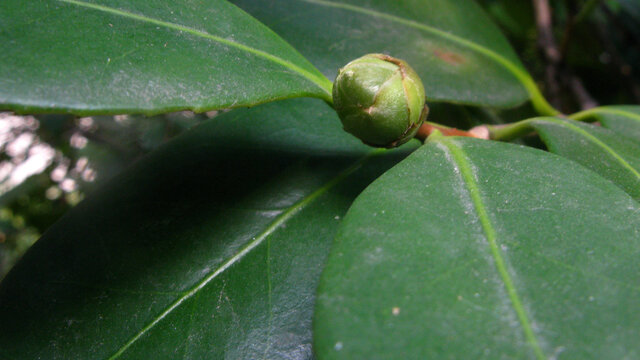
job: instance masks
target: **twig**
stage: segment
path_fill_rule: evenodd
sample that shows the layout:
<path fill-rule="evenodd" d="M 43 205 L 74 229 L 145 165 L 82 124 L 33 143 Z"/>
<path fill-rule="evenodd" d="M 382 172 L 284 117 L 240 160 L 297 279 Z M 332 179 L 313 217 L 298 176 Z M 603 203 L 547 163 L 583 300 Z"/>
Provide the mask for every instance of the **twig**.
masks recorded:
<path fill-rule="evenodd" d="M 536 20 L 538 35 L 538 43 L 546 57 L 551 62 L 556 63 L 560 60 L 559 55 L 560 55 L 553 35 L 552 28 L 551 9 L 548 0 L 533 0 L 533 4 L 536 11 Z"/>
<path fill-rule="evenodd" d="M 536 11 L 536 21 L 538 29 L 538 43 L 540 47 L 545 55 L 547 62 L 545 70 L 545 76 L 548 86 L 551 99 L 555 106 L 559 108 L 561 100 L 560 95 L 562 89 L 570 89 L 576 100 L 579 104 L 582 110 L 594 107 L 598 105 L 597 103 L 585 88 L 581 80 L 573 74 L 571 70 L 564 64 L 574 26 L 586 16 L 597 4 L 599 0 L 590 0 L 581 10 L 577 16 L 570 16 L 566 23 L 560 48 L 558 48 L 553 35 L 551 14 L 551 10 L 548 0 L 533 0 Z M 575 13 L 575 6 L 572 6 L 569 12 Z"/>
<path fill-rule="evenodd" d="M 600 104 L 590 95 L 584 86 L 582 81 L 578 77 L 574 75 L 569 75 L 569 85 L 572 91 L 580 105 L 581 110 L 585 110 L 596 107 Z"/>
<path fill-rule="evenodd" d="M 559 100 L 560 87 L 557 80 L 558 70 L 558 66 L 561 60 L 559 51 L 553 35 L 552 25 L 551 10 L 548 0 L 532 0 L 536 15 L 536 21 L 538 37 L 538 45 L 546 60 L 545 73 L 545 78 L 550 100 L 554 107 L 560 108 L 560 98 Z"/>

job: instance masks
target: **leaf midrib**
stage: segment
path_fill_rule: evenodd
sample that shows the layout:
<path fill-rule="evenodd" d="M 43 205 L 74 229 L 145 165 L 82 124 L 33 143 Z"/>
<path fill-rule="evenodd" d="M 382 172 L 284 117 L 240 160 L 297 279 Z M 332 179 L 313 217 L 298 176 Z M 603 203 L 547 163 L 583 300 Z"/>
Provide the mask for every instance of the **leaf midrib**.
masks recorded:
<path fill-rule="evenodd" d="M 485 237 L 490 247 L 491 254 L 494 260 L 495 265 L 509 296 L 510 302 L 518 318 L 526 338 L 537 358 L 541 360 L 547 358 L 543 352 L 536 337 L 527 314 L 521 301 L 507 267 L 506 263 L 501 254 L 497 241 L 497 234 L 488 214 L 472 169 L 464 150 L 458 146 L 455 142 L 443 136 L 438 136 L 436 140 L 447 148 L 450 153 L 455 166 L 459 169 L 459 173 L 475 208 L 477 216 L 481 224 Z"/>
<path fill-rule="evenodd" d="M 378 150 L 373 150 L 347 168 L 316 190 L 288 208 L 258 235 L 249 242 L 236 253 L 225 261 L 221 265 L 211 272 L 167 307 L 163 311 L 131 338 L 112 355 L 109 358 L 109 360 L 117 359 L 131 346 L 183 303 L 198 293 L 219 275 L 229 268 L 258 246 L 281 226 L 315 200 L 338 184 L 351 174 L 361 167 L 363 163 L 372 156 L 381 152 Z"/>
<path fill-rule="evenodd" d="M 566 121 L 561 120 L 552 118 L 544 118 L 537 121 L 543 122 L 547 122 L 552 123 L 570 130 L 584 137 L 593 143 L 601 148 L 606 152 L 610 154 L 618 163 L 634 175 L 639 182 L 640 180 L 640 173 L 623 158 L 613 149 L 603 142 L 583 129 L 575 125 L 571 124 Z"/>
<path fill-rule="evenodd" d="M 161 20 L 115 8 L 102 5 L 89 3 L 77 0 L 57 0 L 57 1 L 95 10 L 106 12 L 115 15 L 164 27 L 169 29 L 186 32 L 192 35 L 224 44 L 258 56 L 287 68 L 299 74 L 303 77 L 312 82 L 330 97 L 331 97 L 332 82 L 323 76 L 317 75 L 310 72 L 286 60 L 261 50 L 202 31 L 197 29 L 174 23 Z"/>
<path fill-rule="evenodd" d="M 637 114 L 630 111 L 624 110 L 617 108 L 599 107 L 597 108 L 590 109 L 573 114 L 568 117 L 570 118 L 579 121 L 583 119 L 594 115 L 603 114 L 607 114 L 616 115 L 629 118 L 629 119 L 640 122 L 640 114 Z"/>

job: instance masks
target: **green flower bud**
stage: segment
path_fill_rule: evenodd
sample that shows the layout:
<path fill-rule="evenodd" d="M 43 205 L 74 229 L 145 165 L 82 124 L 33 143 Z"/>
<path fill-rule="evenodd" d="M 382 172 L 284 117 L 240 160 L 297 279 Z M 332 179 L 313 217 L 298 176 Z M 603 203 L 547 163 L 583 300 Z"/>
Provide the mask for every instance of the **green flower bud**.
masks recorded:
<path fill-rule="evenodd" d="M 332 92 L 334 106 L 342 122 L 344 130 L 359 138 L 366 144 L 373 146 L 390 148 L 398 146 L 412 139 L 428 115 L 428 108 L 425 104 L 425 93 L 423 85 L 419 77 L 411 67 L 404 61 L 382 54 L 368 54 L 349 63 L 341 69 L 334 83 Z"/>

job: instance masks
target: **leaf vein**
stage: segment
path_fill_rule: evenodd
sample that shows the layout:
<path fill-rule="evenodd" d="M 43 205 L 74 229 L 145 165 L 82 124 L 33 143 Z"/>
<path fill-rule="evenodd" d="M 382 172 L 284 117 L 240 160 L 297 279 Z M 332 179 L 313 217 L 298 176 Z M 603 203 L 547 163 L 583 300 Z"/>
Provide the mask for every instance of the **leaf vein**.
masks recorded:
<path fill-rule="evenodd" d="M 452 141 L 443 136 L 437 139 L 449 150 L 452 160 L 458 168 L 460 176 L 470 197 L 480 222 L 486 239 L 489 244 L 492 257 L 497 270 L 507 291 L 510 301 L 515 312 L 523 329 L 524 334 L 533 351 L 538 359 L 546 359 L 532 328 L 531 323 L 507 268 L 506 262 L 502 256 L 498 244 L 496 231 L 491 221 L 481 195 L 480 189 L 474 176 L 473 171 L 464 150 Z"/>
<path fill-rule="evenodd" d="M 153 24 L 174 30 L 181 31 L 200 37 L 227 45 L 252 54 L 278 64 L 295 72 L 312 82 L 331 97 L 331 93 L 332 83 L 323 76 L 316 75 L 286 60 L 258 49 L 208 33 L 204 31 L 178 24 L 161 20 L 119 9 L 117 9 L 102 5 L 89 3 L 77 0 L 57 0 L 57 1 L 104 12 L 123 17 Z"/>
<path fill-rule="evenodd" d="M 604 107 L 595 108 L 586 110 L 570 115 L 569 118 L 579 121 L 594 115 L 603 114 L 607 114 L 616 115 L 624 117 L 640 122 L 640 115 L 629 111 L 619 109 L 615 109 Z"/>
<path fill-rule="evenodd" d="M 380 152 L 375 150 L 360 159 L 337 175 L 322 186 L 290 207 L 280 215 L 262 232 L 245 245 L 241 250 L 229 258 L 190 289 L 172 303 L 150 322 L 131 338 L 109 358 L 111 360 L 119 357 L 132 345 L 187 300 L 197 294 L 220 274 L 227 270 L 255 248 L 261 244 L 283 224 L 294 216 L 319 197 L 328 191 L 358 169 L 370 157 Z"/>
<path fill-rule="evenodd" d="M 632 166 L 621 156 L 613 149 L 593 135 L 581 128 L 575 125 L 571 124 L 566 121 L 561 120 L 552 118 L 546 118 L 540 121 L 546 121 L 564 127 L 577 133 L 601 148 L 608 153 L 618 162 L 626 169 L 630 172 L 640 181 L 640 173 Z"/>

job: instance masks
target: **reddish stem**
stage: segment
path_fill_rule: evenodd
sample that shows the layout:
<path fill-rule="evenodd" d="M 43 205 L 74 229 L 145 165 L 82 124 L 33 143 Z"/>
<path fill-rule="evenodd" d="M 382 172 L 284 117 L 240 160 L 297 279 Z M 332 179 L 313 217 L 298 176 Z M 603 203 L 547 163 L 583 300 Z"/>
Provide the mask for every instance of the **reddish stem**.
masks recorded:
<path fill-rule="evenodd" d="M 427 139 L 436 129 L 445 136 L 458 136 L 480 138 L 484 139 L 488 139 L 488 131 L 486 136 L 481 133 L 465 131 L 459 129 L 442 126 L 436 124 L 430 123 L 425 122 L 419 129 L 415 137 L 423 141 Z"/>

